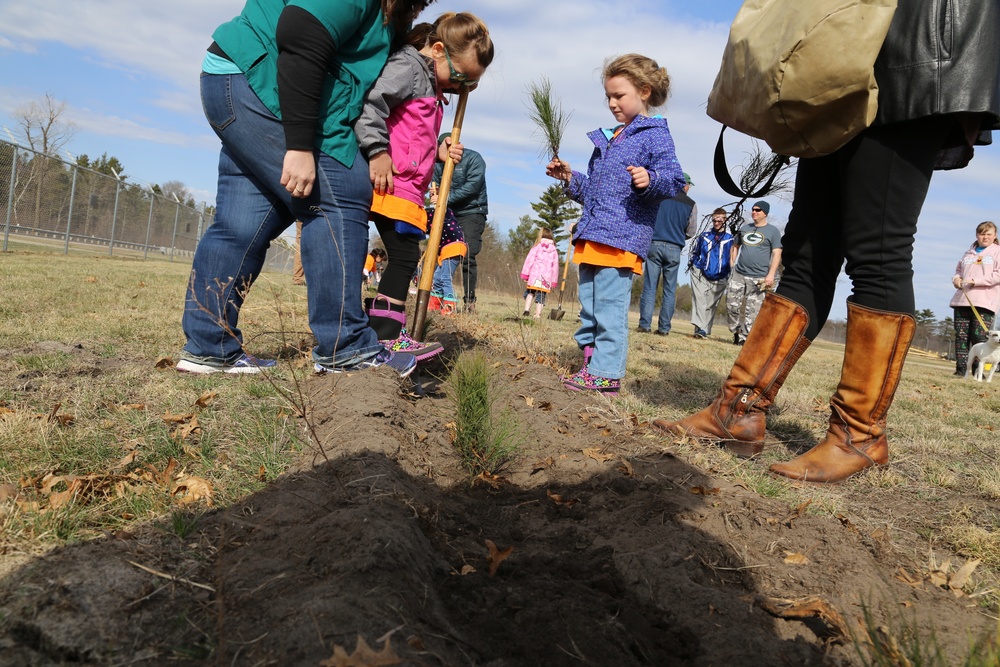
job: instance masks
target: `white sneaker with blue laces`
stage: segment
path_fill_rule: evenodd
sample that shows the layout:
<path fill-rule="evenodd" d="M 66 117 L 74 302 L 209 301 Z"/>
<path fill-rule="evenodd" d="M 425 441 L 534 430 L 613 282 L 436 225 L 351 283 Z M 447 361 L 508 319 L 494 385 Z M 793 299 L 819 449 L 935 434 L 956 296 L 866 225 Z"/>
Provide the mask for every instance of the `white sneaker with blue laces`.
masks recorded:
<path fill-rule="evenodd" d="M 229 364 L 218 365 L 187 359 L 181 359 L 176 366 L 176 371 L 198 374 L 208 374 L 221 372 L 231 374 L 252 374 L 275 368 L 276 360 L 257 358 L 245 352 L 241 357 Z"/>

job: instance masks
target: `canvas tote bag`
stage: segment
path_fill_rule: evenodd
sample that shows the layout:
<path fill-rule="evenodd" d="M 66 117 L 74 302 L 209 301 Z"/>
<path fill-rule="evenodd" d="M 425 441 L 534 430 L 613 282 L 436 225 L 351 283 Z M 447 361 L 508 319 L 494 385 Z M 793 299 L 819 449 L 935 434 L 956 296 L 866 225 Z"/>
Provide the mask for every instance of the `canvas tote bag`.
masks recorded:
<path fill-rule="evenodd" d="M 816 157 L 832 153 L 872 123 L 876 115 L 878 90 L 872 68 L 885 38 L 898 0 L 746 0 L 734 19 L 722 63 L 708 101 L 707 114 L 727 126 L 766 142 L 776 154 L 800 157 Z"/>

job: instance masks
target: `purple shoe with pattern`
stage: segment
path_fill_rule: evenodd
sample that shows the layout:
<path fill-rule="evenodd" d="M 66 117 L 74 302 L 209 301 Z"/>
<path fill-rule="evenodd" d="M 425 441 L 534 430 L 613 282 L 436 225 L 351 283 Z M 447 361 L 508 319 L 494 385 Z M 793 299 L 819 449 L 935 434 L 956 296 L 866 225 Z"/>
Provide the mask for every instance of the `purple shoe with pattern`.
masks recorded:
<path fill-rule="evenodd" d="M 608 395 L 617 395 L 621 387 L 621 381 L 617 379 L 606 378 L 594 375 L 588 372 L 586 368 L 582 368 L 581 370 L 570 376 L 562 378 L 562 382 L 568 388 L 575 391 L 594 391 Z"/>
<path fill-rule="evenodd" d="M 426 343 L 417 341 L 409 335 L 404 327 L 400 333 L 399 337 L 393 340 L 388 340 L 380 341 L 386 348 L 393 352 L 405 352 L 414 355 L 419 363 L 432 358 L 443 352 L 443 347 L 440 343 L 434 342 Z"/>

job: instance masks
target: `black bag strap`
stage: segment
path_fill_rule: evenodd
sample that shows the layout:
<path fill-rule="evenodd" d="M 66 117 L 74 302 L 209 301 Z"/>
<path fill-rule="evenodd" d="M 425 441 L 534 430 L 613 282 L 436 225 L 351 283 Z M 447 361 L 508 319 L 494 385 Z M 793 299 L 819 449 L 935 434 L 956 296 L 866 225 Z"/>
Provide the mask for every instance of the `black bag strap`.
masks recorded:
<path fill-rule="evenodd" d="M 724 149 L 723 137 L 727 126 L 723 124 L 715 151 L 714 160 L 714 170 L 716 179 L 720 187 L 728 194 L 743 200 L 761 197 L 769 192 L 773 183 L 781 169 L 787 161 L 783 162 L 776 162 L 774 169 L 765 184 L 758 191 L 748 193 L 741 190 L 739 186 L 734 182 L 727 167 Z"/>

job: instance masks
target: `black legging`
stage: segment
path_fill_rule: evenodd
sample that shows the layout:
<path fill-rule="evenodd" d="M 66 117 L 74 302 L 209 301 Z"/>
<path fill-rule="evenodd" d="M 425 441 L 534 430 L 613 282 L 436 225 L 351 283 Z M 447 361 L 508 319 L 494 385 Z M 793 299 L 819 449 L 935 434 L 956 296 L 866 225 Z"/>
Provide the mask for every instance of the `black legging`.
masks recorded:
<path fill-rule="evenodd" d="M 798 165 L 792 209 L 782 238 L 784 270 L 776 293 L 803 305 L 811 318 L 805 336 L 812 341 L 827 321 L 842 265 L 852 283 L 851 301 L 859 305 L 893 312 L 914 313 L 912 252 L 918 217 L 927 193 L 935 160 L 951 121 L 946 117 L 934 117 L 869 128 L 836 152 L 820 158 L 801 159 Z"/>
<path fill-rule="evenodd" d="M 420 257 L 419 243 L 420 237 L 416 235 L 400 234 L 395 231 L 395 222 L 379 214 L 373 214 L 373 219 L 387 252 L 388 264 L 381 277 L 378 289 L 378 293 L 405 303 L 407 298 L 409 285 L 416 271 Z"/>

